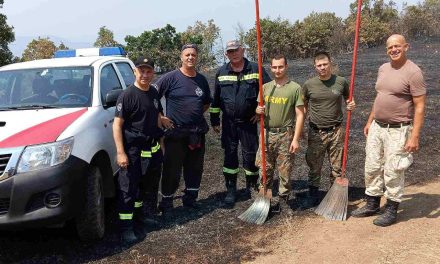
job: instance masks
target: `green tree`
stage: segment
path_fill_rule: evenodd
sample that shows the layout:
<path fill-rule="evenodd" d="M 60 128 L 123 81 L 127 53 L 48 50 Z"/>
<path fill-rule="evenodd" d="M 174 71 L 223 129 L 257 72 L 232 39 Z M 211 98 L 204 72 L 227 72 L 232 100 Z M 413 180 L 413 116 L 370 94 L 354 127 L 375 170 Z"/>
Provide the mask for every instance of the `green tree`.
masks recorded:
<path fill-rule="evenodd" d="M 102 26 L 99 30 L 97 39 L 96 40 L 94 44 L 95 47 L 108 47 L 121 46 L 119 43 L 114 40 L 114 33 L 110 30 L 105 27 L 106 26 Z"/>
<path fill-rule="evenodd" d="M 45 59 L 52 58 L 54 53 L 57 49 L 53 41 L 50 40 L 49 37 L 45 38 L 42 38 L 38 37 L 38 39 L 35 39 L 30 42 L 27 46 L 23 53 L 22 60 L 23 61 L 28 61 L 40 59 Z"/>
<path fill-rule="evenodd" d="M 62 41 L 59 46 L 58 45 L 57 50 L 69 50 L 69 46 L 68 48 Z"/>
<path fill-rule="evenodd" d="M 371 47 L 382 45 L 388 36 L 393 32 L 398 31 L 399 19 L 395 3 L 392 0 L 386 3 L 382 0 L 365 0 L 363 2 L 361 14 L 361 24 L 359 40 L 360 45 Z M 354 39 L 356 19 L 357 9 L 357 1 L 350 4 L 350 16 L 345 20 L 346 26 L 346 33 L 351 37 L 349 38 Z"/>
<path fill-rule="evenodd" d="M 426 0 L 426 1 L 417 5 L 405 6 L 402 13 L 401 22 L 401 31 L 409 38 L 415 39 L 419 39 L 433 37 L 440 37 L 440 0 Z"/>
<path fill-rule="evenodd" d="M 213 19 L 210 19 L 206 24 L 200 21 L 196 21 L 194 26 L 189 26 L 186 31 L 182 33 L 182 43 L 191 43 L 198 44 L 199 51 L 198 56 L 198 68 L 205 70 L 212 68 L 216 65 L 216 51 L 217 41 L 220 35 L 220 27 L 216 26 Z"/>
<path fill-rule="evenodd" d="M 344 25 L 341 18 L 338 17 L 333 13 L 328 12 L 318 13 L 313 12 L 301 22 L 295 24 L 293 35 L 297 36 L 294 40 L 295 47 L 306 57 L 312 56 L 317 50 L 327 50 L 331 52 L 340 52 L 345 46 L 345 35 L 340 33 L 344 31 Z"/>
<path fill-rule="evenodd" d="M 430 37 L 440 37 L 440 0 L 425 0 L 423 6 L 426 11 L 427 17 L 427 19 L 431 21 L 431 28 Z"/>
<path fill-rule="evenodd" d="M 133 59 L 140 55 L 145 54 L 153 58 L 157 66 L 161 72 L 166 72 L 175 69 L 180 63 L 179 57 L 181 44 L 182 46 L 181 34 L 176 32 L 176 29 L 168 23 L 165 27 L 152 30 L 153 31 L 144 31 L 141 35 L 137 37 L 129 35 L 125 37 L 126 46 L 126 50 L 130 58 Z"/>
<path fill-rule="evenodd" d="M 376 0 L 373 4 L 371 15 L 375 17 L 379 18 L 380 21 L 388 23 L 393 27 L 393 24 L 397 22 L 399 17 L 398 18 L 399 14 L 395 2 L 391 0 L 386 3 L 382 0 Z"/>
<path fill-rule="evenodd" d="M 0 13 L 0 66 L 2 66 L 8 64 L 12 62 L 13 58 L 12 52 L 9 49 L 8 44 L 14 41 L 15 41 L 15 36 L 13 31 L 13 27 L 9 26 L 7 23 L 7 18 L 4 14 Z M 4 7 L 3 6 L 4 0 L 0 0 L 0 9 Z"/>
<path fill-rule="evenodd" d="M 276 20 L 272 20 L 268 17 L 260 20 L 261 34 L 261 43 L 262 49 L 263 61 L 267 61 L 276 54 L 281 53 L 290 58 L 290 52 L 292 49 L 292 26 L 288 20 L 282 19 L 279 16 Z M 248 48 L 248 56 L 255 60 L 258 58 L 257 49 L 257 43 L 256 26 L 247 32 L 245 36 L 245 43 Z"/>

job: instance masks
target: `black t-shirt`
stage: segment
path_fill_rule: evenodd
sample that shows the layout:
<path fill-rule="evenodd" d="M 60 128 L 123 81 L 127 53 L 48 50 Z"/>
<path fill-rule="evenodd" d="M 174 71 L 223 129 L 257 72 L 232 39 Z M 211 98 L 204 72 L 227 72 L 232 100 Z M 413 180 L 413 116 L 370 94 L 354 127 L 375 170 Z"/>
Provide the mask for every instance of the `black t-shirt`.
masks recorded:
<path fill-rule="evenodd" d="M 202 74 L 197 73 L 195 77 L 189 77 L 185 75 L 178 69 L 177 69 L 162 76 L 156 83 L 159 90 L 159 94 L 160 98 L 164 97 L 166 100 L 166 116 L 172 120 L 174 124 L 184 126 L 199 125 L 204 121 L 203 112 L 203 106 L 211 102 L 211 96 L 208 82 Z"/>
<path fill-rule="evenodd" d="M 115 111 L 115 116 L 124 119 L 123 129 L 137 133 L 141 133 L 146 136 L 150 136 L 154 137 L 158 131 L 158 114 L 162 111 L 162 107 L 159 101 L 158 91 L 151 85 L 148 91 L 144 91 L 131 84 L 118 98 Z"/>

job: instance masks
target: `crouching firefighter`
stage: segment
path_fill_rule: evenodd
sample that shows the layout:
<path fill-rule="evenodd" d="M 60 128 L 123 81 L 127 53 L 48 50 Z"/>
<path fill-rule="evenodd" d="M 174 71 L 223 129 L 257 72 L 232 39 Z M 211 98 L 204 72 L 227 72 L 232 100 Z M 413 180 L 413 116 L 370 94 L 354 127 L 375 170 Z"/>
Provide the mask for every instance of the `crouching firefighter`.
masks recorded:
<path fill-rule="evenodd" d="M 257 126 L 258 116 L 254 112 L 257 106 L 257 97 L 259 89 L 259 80 L 258 65 L 244 58 L 244 50 L 239 41 L 235 40 L 227 42 L 225 56 L 229 58 L 229 63 L 221 66 L 217 72 L 215 80 L 215 89 L 213 101 L 210 110 L 211 124 L 215 133 L 220 133 L 220 112 L 222 112 L 222 129 L 221 140 L 224 151 L 224 162 L 223 171 L 227 192 L 224 203 L 228 206 L 233 207 L 236 200 L 237 176 L 239 171 L 238 152 L 239 143 L 241 144 L 243 165 L 246 177 L 246 184 L 245 195 L 250 199 L 251 189 L 257 189 L 258 169 L 255 165 L 255 159 L 258 146 L 258 141 Z M 268 83 L 271 79 L 263 68 L 263 83 Z"/>
<path fill-rule="evenodd" d="M 142 170 L 146 171 L 150 159 L 141 159 L 141 151 L 144 149 L 150 149 L 152 139 L 158 128 L 159 113 L 162 111 L 158 96 L 157 90 L 149 84 L 154 76 L 154 62 L 149 58 L 141 56 L 135 62 L 134 74 L 136 78 L 134 84 L 130 86 L 119 96 L 116 107 L 113 128 L 114 139 L 117 152 L 117 163 L 120 168 L 117 180 L 118 198 L 118 211 L 122 246 L 128 246 L 138 241 L 144 237 L 142 221 L 136 221 L 141 219 L 143 215 L 135 213 L 135 205 L 139 207 L 140 195 L 139 188 L 142 176 Z"/>

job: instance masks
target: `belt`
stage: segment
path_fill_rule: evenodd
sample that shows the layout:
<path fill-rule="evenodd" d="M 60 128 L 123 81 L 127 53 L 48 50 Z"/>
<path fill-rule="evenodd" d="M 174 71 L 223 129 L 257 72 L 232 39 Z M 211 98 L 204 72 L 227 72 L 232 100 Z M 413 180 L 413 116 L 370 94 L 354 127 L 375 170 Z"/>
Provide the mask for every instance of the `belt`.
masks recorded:
<path fill-rule="evenodd" d="M 319 127 L 315 124 L 311 122 L 309 122 L 309 126 L 316 131 L 321 132 L 328 132 L 333 131 L 335 130 L 341 126 L 341 123 L 339 123 L 333 126 L 327 127 Z"/>
<path fill-rule="evenodd" d="M 287 131 L 292 127 L 281 127 L 279 128 L 266 128 L 267 131 L 277 133 L 282 133 Z"/>
<path fill-rule="evenodd" d="M 374 121 L 381 127 L 384 128 L 399 128 L 405 126 L 407 126 L 411 124 L 411 122 L 392 123 L 387 123 L 381 122 L 375 119 Z"/>

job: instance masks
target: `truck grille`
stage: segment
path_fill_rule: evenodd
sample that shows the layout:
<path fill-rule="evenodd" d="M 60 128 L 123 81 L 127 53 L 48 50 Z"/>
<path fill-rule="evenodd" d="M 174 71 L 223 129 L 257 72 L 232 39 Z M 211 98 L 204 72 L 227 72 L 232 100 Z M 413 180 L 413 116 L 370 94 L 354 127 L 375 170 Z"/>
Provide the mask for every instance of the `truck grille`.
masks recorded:
<path fill-rule="evenodd" d="M 5 170 L 11 156 L 11 154 L 1 154 L 0 157 L 0 176 L 2 176 Z"/>

